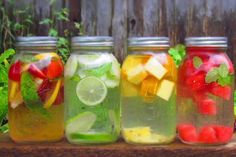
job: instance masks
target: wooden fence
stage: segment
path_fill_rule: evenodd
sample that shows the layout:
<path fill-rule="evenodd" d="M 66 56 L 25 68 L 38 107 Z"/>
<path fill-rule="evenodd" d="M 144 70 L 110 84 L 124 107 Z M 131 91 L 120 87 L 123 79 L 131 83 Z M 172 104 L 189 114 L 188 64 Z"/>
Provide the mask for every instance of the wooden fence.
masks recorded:
<path fill-rule="evenodd" d="M 115 50 L 115 54 L 121 61 L 126 55 L 126 38 L 133 36 L 169 36 L 171 40 L 171 44 L 174 45 L 177 43 L 183 43 L 185 37 L 190 36 L 227 36 L 229 39 L 229 49 L 228 53 L 231 58 L 236 61 L 236 0 L 56 0 L 56 9 L 64 8 L 65 7 L 69 9 L 69 14 L 70 22 L 63 22 L 57 23 L 57 28 L 62 35 L 64 28 L 69 28 L 73 35 L 77 35 L 79 31 L 71 29 L 74 22 L 82 22 L 84 29 L 84 35 L 110 35 L 114 37 L 116 43 Z M 48 27 L 39 24 L 40 19 L 52 16 L 52 7 L 49 3 L 50 0 L 18 0 L 10 7 L 8 0 L 4 0 L 3 4 L 11 15 L 13 10 L 19 8 L 23 9 L 27 6 L 31 7 L 33 11 L 32 14 L 34 17 L 34 25 L 31 29 L 31 33 L 37 35 L 47 35 Z M 16 21 L 22 17 L 14 17 Z"/>

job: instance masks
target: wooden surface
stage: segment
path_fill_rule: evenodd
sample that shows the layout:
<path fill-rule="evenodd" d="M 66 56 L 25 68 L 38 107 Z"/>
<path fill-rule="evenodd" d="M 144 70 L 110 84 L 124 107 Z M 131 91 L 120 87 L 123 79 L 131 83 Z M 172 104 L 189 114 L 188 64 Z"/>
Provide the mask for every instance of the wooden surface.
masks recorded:
<path fill-rule="evenodd" d="M 70 21 L 58 23 L 56 29 L 60 30 L 60 35 L 63 35 L 63 30 L 68 29 L 72 36 L 78 35 L 78 30 L 74 29 L 74 22 L 80 22 L 84 28 L 83 35 L 109 35 L 114 37 L 116 42 L 115 49 L 115 54 L 121 62 L 127 54 L 126 49 L 126 38 L 133 36 L 169 36 L 171 40 L 171 45 L 184 42 L 184 38 L 190 36 L 227 36 L 229 39 L 229 49 L 228 53 L 232 60 L 236 60 L 236 0 L 56 0 L 56 6 L 49 5 L 51 0 L 13 0 L 13 5 L 9 5 L 10 0 L 3 0 L 3 4 L 7 9 L 12 20 L 20 22 L 25 17 L 15 16 L 12 15 L 16 9 L 25 10 L 26 6 L 32 8 L 28 13 L 33 16 L 33 25 L 30 31 L 31 34 L 36 35 L 47 35 L 49 27 L 44 25 L 39 25 L 39 21 L 44 18 L 50 18 L 52 14 L 53 10 L 58 10 L 61 8 L 68 8 Z"/>
<path fill-rule="evenodd" d="M 134 145 L 126 144 L 121 140 L 115 144 L 106 145 L 81 146 L 68 144 L 65 140 L 61 142 L 56 143 L 42 144 L 36 144 L 32 145 L 26 144 L 17 144 L 8 141 L 4 142 L 0 142 L 0 156 L 3 157 L 236 157 L 236 138 L 234 138 L 229 144 L 220 146 L 191 146 L 183 144 L 178 141 L 172 144 L 164 146 L 152 146 Z"/>

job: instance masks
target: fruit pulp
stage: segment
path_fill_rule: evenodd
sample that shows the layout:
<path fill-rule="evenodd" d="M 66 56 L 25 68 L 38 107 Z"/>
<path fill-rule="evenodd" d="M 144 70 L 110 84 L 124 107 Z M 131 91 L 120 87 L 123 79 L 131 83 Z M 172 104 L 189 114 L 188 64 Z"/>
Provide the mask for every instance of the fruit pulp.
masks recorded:
<path fill-rule="evenodd" d="M 176 108 L 175 104 L 176 100 L 175 86 L 176 76 L 176 68 L 174 63 L 172 59 L 165 53 L 160 53 L 133 55 L 129 55 L 126 59 L 123 65 L 121 70 L 122 74 L 122 104 L 121 108 L 122 118 L 122 135 L 126 142 L 136 144 L 164 144 L 169 143 L 173 141 L 175 137 L 176 125 Z M 136 75 L 144 75 L 141 73 L 148 73 L 141 81 L 137 81 L 134 79 L 139 79 L 142 77 L 135 78 L 131 81 L 126 78 L 132 77 L 132 73 L 129 72 L 137 67 L 137 63 L 138 64 L 144 67 L 144 71 L 141 72 Z M 157 71 L 161 68 L 161 71 Z M 138 85 L 137 82 L 141 82 Z"/>
<path fill-rule="evenodd" d="M 233 66 L 230 60 L 223 51 L 222 52 L 208 48 L 192 48 L 188 50 L 188 54 L 180 68 L 178 74 L 177 98 L 178 128 L 178 135 L 182 142 L 190 144 L 198 144 L 211 145 L 224 144 L 230 141 L 233 131 L 234 116 L 233 115 L 233 87 L 234 73 Z"/>
<path fill-rule="evenodd" d="M 67 62 L 65 70 L 65 92 L 66 114 L 66 131 L 65 129 L 66 136 L 69 142 L 75 144 L 89 144 L 108 143 L 115 142 L 119 136 L 120 128 L 120 65 L 112 54 L 105 53 L 101 54 L 94 53 L 92 54 L 84 54 L 82 55 L 72 54 L 70 58 L 71 62 Z"/>

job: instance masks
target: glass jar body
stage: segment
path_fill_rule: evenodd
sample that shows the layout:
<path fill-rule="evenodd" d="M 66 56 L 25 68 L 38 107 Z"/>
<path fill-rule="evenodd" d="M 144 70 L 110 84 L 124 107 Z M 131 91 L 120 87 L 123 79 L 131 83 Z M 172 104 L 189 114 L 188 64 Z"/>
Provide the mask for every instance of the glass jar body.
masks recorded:
<path fill-rule="evenodd" d="M 202 46 L 203 47 L 187 47 L 187 55 L 183 63 L 180 67 L 178 73 L 177 101 L 178 119 L 178 136 L 182 142 L 190 144 L 215 145 L 228 143 L 231 138 L 233 133 L 234 116 L 233 115 L 233 100 L 234 78 L 234 70 L 233 65 L 226 53 L 226 49 L 222 48 Z"/>

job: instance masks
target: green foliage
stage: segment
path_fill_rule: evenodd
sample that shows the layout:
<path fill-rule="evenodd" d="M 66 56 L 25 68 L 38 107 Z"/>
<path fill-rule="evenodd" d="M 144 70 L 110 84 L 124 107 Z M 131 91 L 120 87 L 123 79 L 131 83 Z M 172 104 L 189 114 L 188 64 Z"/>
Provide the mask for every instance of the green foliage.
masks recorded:
<path fill-rule="evenodd" d="M 182 62 L 186 54 L 185 47 L 184 45 L 180 44 L 179 44 L 174 47 L 169 49 L 168 53 L 169 51 L 169 53 L 172 57 L 177 67 L 179 67 L 179 66 Z"/>
<path fill-rule="evenodd" d="M 217 81 L 221 86 L 224 86 L 230 84 L 232 81 L 232 75 L 229 74 L 229 71 L 226 64 L 222 63 L 224 64 L 222 64 L 218 67 L 213 68 L 213 69 L 208 72 L 205 79 L 206 83 L 209 83 Z"/>
<path fill-rule="evenodd" d="M 12 49 L 8 49 L 10 50 L 7 50 L 3 53 L 0 56 L 0 89 L 0 121 L 1 125 L 6 116 L 8 108 L 8 72 L 9 66 L 10 66 L 8 61 L 12 56 L 16 52 Z M 0 128 L 0 133 L 2 130 L 0 126 Z"/>

